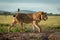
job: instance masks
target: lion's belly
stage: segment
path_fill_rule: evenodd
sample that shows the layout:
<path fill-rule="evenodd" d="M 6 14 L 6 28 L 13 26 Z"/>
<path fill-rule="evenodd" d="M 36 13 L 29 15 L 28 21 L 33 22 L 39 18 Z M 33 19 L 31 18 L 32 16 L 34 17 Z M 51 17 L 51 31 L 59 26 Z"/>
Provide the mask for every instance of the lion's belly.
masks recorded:
<path fill-rule="evenodd" d="M 23 21 L 23 23 L 32 23 L 32 21 Z"/>

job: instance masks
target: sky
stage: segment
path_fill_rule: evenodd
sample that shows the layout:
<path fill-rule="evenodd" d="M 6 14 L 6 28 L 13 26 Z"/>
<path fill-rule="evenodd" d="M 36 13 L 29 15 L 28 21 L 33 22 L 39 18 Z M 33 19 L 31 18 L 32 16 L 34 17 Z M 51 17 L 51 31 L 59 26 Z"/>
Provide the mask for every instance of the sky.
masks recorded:
<path fill-rule="evenodd" d="M 60 14 L 60 0 L 0 0 L 0 10 L 3 11 L 8 11 L 12 12 L 17 11 L 18 8 L 20 8 L 20 10 L 27 10 L 38 11 L 42 11 L 50 13 L 59 14 Z"/>

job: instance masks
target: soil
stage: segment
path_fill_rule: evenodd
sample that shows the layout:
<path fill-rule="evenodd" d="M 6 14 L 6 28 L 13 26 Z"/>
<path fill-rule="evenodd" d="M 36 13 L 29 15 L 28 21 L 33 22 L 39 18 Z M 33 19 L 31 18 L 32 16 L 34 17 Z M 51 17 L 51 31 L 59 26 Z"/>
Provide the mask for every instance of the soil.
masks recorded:
<path fill-rule="evenodd" d="M 27 33 L 29 32 L 22 33 L 18 32 L 14 33 L 9 32 L 11 33 L 0 33 L 0 40 L 60 40 L 60 33 Z"/>

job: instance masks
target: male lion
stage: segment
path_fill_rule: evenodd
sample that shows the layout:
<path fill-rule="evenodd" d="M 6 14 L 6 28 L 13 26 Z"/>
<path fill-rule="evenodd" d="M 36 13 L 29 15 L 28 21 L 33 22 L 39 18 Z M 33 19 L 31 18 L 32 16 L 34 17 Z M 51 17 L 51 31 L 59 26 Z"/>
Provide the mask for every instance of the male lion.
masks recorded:
<path fill-rule="evenodd" d="M 23 26 L 22 28 L 23 23 L 27 23 L 25 24 L 32 23 L 34 25 L 32 26 L 38 29 L 38 32 L 41 32 L 41 29 L 39 25 L 37 24 L 42 20 L 46 21 L 48 18 L 46 14 L 47 13 L 42 12 L 38 11 L 40 12 L 37 12 L 30 14 L 18 13 L 14 15 L 13 16 L 13 20 L 9 28 L 8 29 L 9 32 L 12 26 L 13 27 L 14 24 L 18 23 L 21 30 L 22 29 L 23 31 Z"/>

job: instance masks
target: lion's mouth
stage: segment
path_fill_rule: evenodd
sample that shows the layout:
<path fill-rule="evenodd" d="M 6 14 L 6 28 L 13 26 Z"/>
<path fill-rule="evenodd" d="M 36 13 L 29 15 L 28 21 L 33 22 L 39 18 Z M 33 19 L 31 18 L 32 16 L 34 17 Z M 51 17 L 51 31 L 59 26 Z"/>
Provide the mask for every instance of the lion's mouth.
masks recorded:
<path fill-rule="evenodd" d="M 46 21 L 46 19 L 43 20 Z"/>
<path fill-rule="evenodd" d="M 49 17 L 43 19 L 45 22 L 48 18 Z"/>

